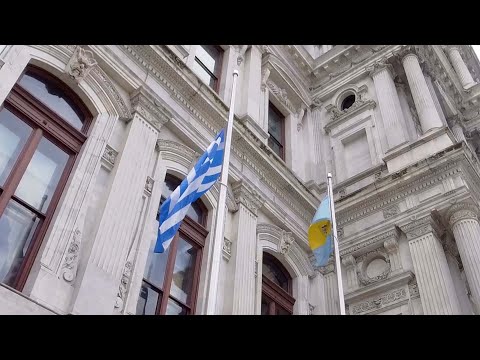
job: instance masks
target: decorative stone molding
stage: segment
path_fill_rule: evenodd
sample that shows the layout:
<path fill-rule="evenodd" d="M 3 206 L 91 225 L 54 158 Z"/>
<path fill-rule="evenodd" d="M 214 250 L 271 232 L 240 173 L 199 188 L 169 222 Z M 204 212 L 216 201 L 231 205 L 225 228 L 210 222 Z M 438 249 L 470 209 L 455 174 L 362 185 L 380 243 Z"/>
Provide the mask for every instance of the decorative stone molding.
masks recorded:
<path fill-rule="evenodd" d="M 416 56 L 421 60 L 419 49 L 417 46 L 413 45 L 405 45 L 400 48 L 400 49 L 393 52 L 393 55 L 400 60 L 400 62 L 408 55 L 412 54 Z"/>
<path fill-rule="evenodd" d="M 407 293 L 405 289 L 401 288 L 402 289 L 397 289 L 386 294 L 370 299 L 359 304 L 353 305 L 351 311 L 352 315 L 356 315 L 369 312 L 380 309 L 384 307 L 395 303 L 407 298 Z"/>
<path fill-rule="evenodd" d="M 385 219 L 387 219 L 391 217 L 393 217 L 399 214 L 400 213 L 400 209 L 399 209 L 398 205 L 394 205 L 391 207 L 387 208 L 383 210 L 383 215 Z"/>
<path fill-rule="evenodd" d="M 412 299 L 419 298 L 420 296 L 418 286 L 416 279 L 413 279 L 408 285 L 409 295 L 411 300 Z"/>
<path fill-rule="evenodd" d="M 232 253 L 232 241 L 224 237 L 224 239 L 222 247 L 222 254 L 224 258 L 225 258 L 227 262 L 230 260 Z"/>
<path fill-rule="evenodd" d="M 102 157 L 103 160 L 113 167 L 115 163 L 118 152 L 111 147 L 111 146 L 107 144 L 104 150 Z"/>
<path fill-rule="evenodd" d="M 478 216 L 479 210 L 477 206 L 471 203 L 467 202 L 460 202 L 462 203 L 457 203 L 451 206 L 448 210 L 446 216 L 448 220 L 450 225 L 453 226 L 457 222 L 461 220 L 468 219 L 478 220 Z"/>
<path fill-rule="evenodd" d="M 291 245 L 294 241 L 294 238 L 291 232 L 282 231 L 282 237 L 280 243 L 280 252 L 285 255 L 286 254 L 287 254 L 289 250 Z"/>
<path fill-rule="evenodd" d="M 271 72 L 271 68 L 270 65 L 266 64 L 267 65 L 264 65 L 262 69 L 261 86 L 261 91 L 266 92 L 267 82 Z"/>
<path fill-rule="evenodd" d="M 369 74 L 370 77 L 372 77 L 381 70 L 386 69 L 391 73 L 393 79 L 396 75 L 392 65 L 388 63 L 386 58 L 382 58 L 376 62 L 366 69 Z"/>
<path fill-rule="evenodd" d="M 257 210 L 263 205 L 265 201 L 260 194 L 244 181 L 243 180 L 235 182 L 237 183 L 232 184 L 232 189 L 236 203 L 244 205 L 248 209 L 255 215 L 257 215 Z"/>
<path fill-rule="evenodd" d="M 244 56 L 246 52 L 246 51 L 249 47 L 249 45 L 238 45 L 236 46 L 238 54 L 237 59 L 237 64 L 239 67 L 244 60 Z"/>
<path fill-rule="evenodd" d="M 317 97 L 315 97 L 314 99 L 313 97 L 312 104 L 317 108 L 321 108 L 321 107 L 323 104 L 321 100 Z"/>
<path fill-rule="evenodd" d="M 64 280 L 68 282 L 72 282 L 76 276 L 80 246 L 81 233 L 78 228 L 74 231 L 72 240 L 68 248 L 64 263 L 62 267 L 62 276 Z"/>
<path fill-rule="evenodd" d="M 172 115 L 159 101 L 154 98 L 149 94 L 141 87 L 134 91 L 131 95 L 132 113 L 136 112 L 152 125 L 159 132 L 163 125 L 167 123 L 171 119 Z"/>
<path fill-rule="evenodd" d="M 384 242 L 384 247 L 386 250 L 388 254 L 390 254 L 398 252 L 399 248 L 398 241 L 393 237 L 388 239 Z"/>
<path fill-rule="evenodd" d="M 357 258 L 357 263 L 359 264 L 359 268 L 357 271 L 358 278 L 362 285 L 366 286 L 367 285 L 383 280 L 387 278 L 391 271 L 391 266 L 389 257 L 380 248 L 369 252 Z M 382 272 L 377 275 L 370 277 L 367 273 L 367 269 L 371 262 L 378 259 L 382 259 L 385 263 L 385 268 Z"/>
<path fill-rule="evenodd" d="M 131 278 L 132 264 L 130 261 L 127 261 L 124 267 L 124 269 L 122 273 L 122 277 L 120 282 L 119 289 L 117 295 L 116 301 L 114 307 L 117 311 L 121 312 L 123 310 L 125 299 L 126 301 L 126 296 L 130 279 Z"/>
<path fill-rule="evenodd" d="M 86 50 L 80 46 L 77 46 L 74 51 L 72 56 L 68 62 L 65 70 L 70 77 L 78 82 L 82 81 L 89 73 L 93 69 L 91 68 L 97 64 L 92 51 Z"/>
<path fill-rule="evenodd" d="M 189 169 L 191 166 L 200 155 L 200 154 L 195 151 L 187 146 L 181 143 L 175 141 L 162 139 L 157 140 L 156 148 L 161 154 L 163 160 L 168 160 L 179 164 Z"/>
<path fill-rule="evenodd" d="M 275 84 L 272 80 L 267 80 L 267 85 L 275 96 L 277 97 L 279 101 L 289 109 L 292 113 L 296 113 L 296 110 L 294 106 L 287 96 L 287 92 L 286 90 L 281 88 Z"/>
<path fill-rule="evenodd" d="M 344 236 L 344 231 L 343 227 L 338 227 L 337 230 L 337 234 L 339 242 L 342 240 L 343 240 Z"/>
<path fill-rule="evenodd" d="M 330 133 L 331 129 L 337 126 L 341 123 L 349 118 L 362 112 L 366 110 L 372 109 L 376 107 L 376 102 L 373 100 L 367 100 L 359 99 L 354 102 L 352 106 L 342 111 L 338 109 L 338 108 L 331 104 L 326 106 L 325 108 L 330 115 L 331 120 L 324 128 L 327 133 Z"/>
<path fill-rule="evenodd" d="M 309 304 L 309 315 L 313 315 L 314 309 L 315 311 L 315 306 L 309 303 L 308 306 Z"/>
<path fill-rule="evenodd" d="M 412 240 L 425 235 L 431 232 L 433 232 L 436 237 L 439 238 L 441 237 L 442 231 L 439 225 L 434 221 L 430 215 L 429 215 L 419 219 L 416 219 L 409 223 L 399 227 L 406 235 L 408 240 Z"/>
<path fill-rule="evenodd" d="M 153 189 L 154 183 L 155 181 L 149 176 L 148 175 L 145 184 L 145 191 L 146 191 L 148 195 L 151 195 Z"/>
<path fill-rule="evenodd" d="M 327 274 L 335 272 L 335 264 L 333 258 L 333 256 L 331 256 L 327 264 L 327 265 L 321 267 L 317 267 L 316 270 L 325 276 Z"/>
<path fill-rule="evenodd" d="M 356 261 L 354 257 L 350 254 L 343 257 L 342 258 L 342 264 L 348 269 L 356 266 Z"/>
<path fill-rule="evenodd" d="M 388 231 L 367 239 L 356 244 L 346 248 L 340 251 L 340 255 L 343 256 L 353 253 L 366 247 L 373 246 L 374 244 L 381 243 L 387 239 L 389 239 L 397 235 L 397 229 L 393 229 Z"/>

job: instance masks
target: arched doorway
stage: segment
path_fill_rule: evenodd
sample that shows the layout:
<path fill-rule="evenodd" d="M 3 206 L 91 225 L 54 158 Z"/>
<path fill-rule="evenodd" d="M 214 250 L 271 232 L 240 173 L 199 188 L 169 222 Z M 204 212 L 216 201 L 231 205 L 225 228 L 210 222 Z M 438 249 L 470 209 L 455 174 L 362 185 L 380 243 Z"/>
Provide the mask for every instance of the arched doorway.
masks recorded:
<path fill-rule="evenodd" d="M 261 311 L 261 315 L 292 315 L 295 301 L 292 295 L 292 279 L 290 275 L 283 265 L 273 255 L 263 252 L 262 269 L 262 288 Z"/>
<path fill-rule="evenodd" d="M 137 315 L 194 315 L 198 288 L 201 262 L 203 250 L 208 232 L 205 227 L 207 218 L 207 209 L 199 198 L 190 207 L 178 231 L 166 252 L 158 254 L 152 252 L 149 255 L 137 305 Z M 171 174 L 166 174 L 165 183 L 160 206 L 182 181 Z M 157 220 L 159 215 L 157 212 Z"/>
<path fill-rule="evenodd" d="M 0 108 L 0 281 L 18 290 L 22 290 L 51 220 L 77 156 L 86 139 L 93 118 L 78 96 L 60 80 L 40 68 L 28 66 L 18 80 Z"/>

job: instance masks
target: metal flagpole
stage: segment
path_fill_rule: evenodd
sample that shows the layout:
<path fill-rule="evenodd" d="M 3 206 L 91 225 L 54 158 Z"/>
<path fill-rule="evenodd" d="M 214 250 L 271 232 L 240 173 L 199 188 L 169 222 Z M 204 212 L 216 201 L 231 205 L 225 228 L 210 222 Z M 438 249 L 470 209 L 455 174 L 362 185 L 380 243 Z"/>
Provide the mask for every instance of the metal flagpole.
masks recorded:
<path fill-rule="evenodd" d="M 335 267 L 337 276 L 338 290 L 339 294 L 340 312 L 341 315 L 345 315 L 345 305 L 344 300 L 343 285 L 342 281 L 339 250 L 337 232 L 335 213 L 334 206 L 333 195 L 332 176 L 331 172 L 327 174 L 328 182 L 328 191 L 330 207 L 332 222 L 334 242 L 335 262 Z"/>
<path fill-rule="evenodd" d="M 233 70 L 233 77 L 232 91 L 227 128 L 225 138 L 225 145 L 221 176 L 219 196 L 216 212 L 213 242 L 212 260 L 207 304 L 206 311 L 207 316 L 215 314 L 218 282 L 220 268 L 221 252 L 223 242 L 224 230 L 225 209 L 229 168 L 231 140 L 233 125 L 234 112 L 236 89 L 236 82 L 239 74 L 237 70 Z"/>

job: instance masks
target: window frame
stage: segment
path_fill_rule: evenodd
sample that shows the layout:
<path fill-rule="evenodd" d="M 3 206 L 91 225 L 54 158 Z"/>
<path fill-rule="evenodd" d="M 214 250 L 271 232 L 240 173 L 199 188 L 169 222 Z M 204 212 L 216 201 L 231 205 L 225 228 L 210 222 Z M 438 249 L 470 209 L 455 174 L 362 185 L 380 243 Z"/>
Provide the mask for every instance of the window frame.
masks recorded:
<path fill-rule="evenodd" d="M 211 83 L 213 77 L 214 82 L 213 86 L 209 83 L 208 85 L 216 92 L 219 92 L 223 62 L 225 50 L 217 45 L 198 45 L 201 47 L 210 55 L 213 57 L 210 51 L 208 51 L 208 48 L 215 49 L 218 53 L 218 58 L 215 58 L 215 66 L 213 74 L 200 59 L 195 55 L 194 60 L 200 67 L 210 75 L 210 81 Z"/>
<path fill-rule="evenodd" d="M 281 154 L 277 154 L 269 144 L 269 146 L 272 151 L 276 154 L 283 160 L 285 161 L 285 126 L 286 118 L 274 104 L 270 101 L 269 102 L 268 127 L 269 141 L 271 140 L 280 147 L 281 150 Z M 271 134 L 269 130 L 270 116 L 270 110 L 271 110 L 278 116 L 280 120 L 281 130 L 281 138 L 280 140 L 276 138 Z"/>
<path fill-rule="evenodd" d="M 79 153 L 83 145 L 87 140 L 87 136 L 93 117 L 81 100 L 66 84 L 44 70 L 29 64 L 24 70 L 19 78 L 10 91 L 0 108 L 10 111 L 23 122 L 32 128 L 32 132 L 28 138 L 0 190 L 0 218 L 4 213 L 11 200 L 32 212 L 39 218 L 39 222 L 33 234 L 16 276 L 10 286 L 21 292 L 26 282 L 50 224 L 73 168 Z M 24 175 L 42 138 L 47 139 L 67 154 L 68 158 L 46 211 L 42 212 L 16 196 L 14 194 Z M 48 82 L 57 87 L 80 109 L 84 121 L 81 131 L 77 130 L 57 113 L 19 84 L 20 79 L 28 72 L 34 73 Z"/>
<path fill-rule="evenodd" d="M 264 252 L 262 262 L 268 261 L 274 263 L 276 267 L 280 270 L 287 279 L 287 290 L 276 284 L 262 273 L 262 297 L 261 301 L 265 300 L 268 304 L 268 315 L 276 315 L 277 308 L 280 308 L 292 315 L 293 313 L 293 307 L 296 301 L 292 294 L 292 278 L 288 272 L 280 262 L 279 260 L 269 253 Z"/>

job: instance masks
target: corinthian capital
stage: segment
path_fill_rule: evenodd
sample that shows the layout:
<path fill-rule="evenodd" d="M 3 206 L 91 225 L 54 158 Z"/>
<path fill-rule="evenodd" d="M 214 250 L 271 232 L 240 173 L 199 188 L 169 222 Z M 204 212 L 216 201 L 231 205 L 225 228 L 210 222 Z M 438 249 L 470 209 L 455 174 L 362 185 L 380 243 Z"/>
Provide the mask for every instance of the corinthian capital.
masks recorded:
<path fill-rule="evenodd" d="M 404 58 L 409 55 L 413 55 L 417 57 L 418 58 L 419 57 L 419 53 L 417 47 L 413 45 L 402 45 L 402 47 L 398 50 L 394 52 L 394 56 L 398 58 L 402 62 Z"/>
<path fill-rule="evenodd" d="M 248 209 L 255 215 L 257 215 L 257 210 L 263 205 L 265 201 L 259 193 L 242 180 L 240 180 L 232 185 L 232 189 L 236 203 L 244 205 Z"/>
<path fill-rule="evenodd" d="M 469 202 L 461 202 L 453 205 L 448 209 L 447 214 L 447 218 L 451 226 L 452 226 L 456 223 L 461 220 L 469 219 L 473 219 L 478 221 L 478 216 L 479 210 L 476 205 Z"/>
<path fill-rule="evenodd" d="M 392 65 L 388 63 L 386 58 L 383 58 L 365 69 L 369 72 L 369 74 L 372 78 L 381 71 L 385 70 L 389 71 L 393 79 L 395 76 L 394 70 Z"/>

